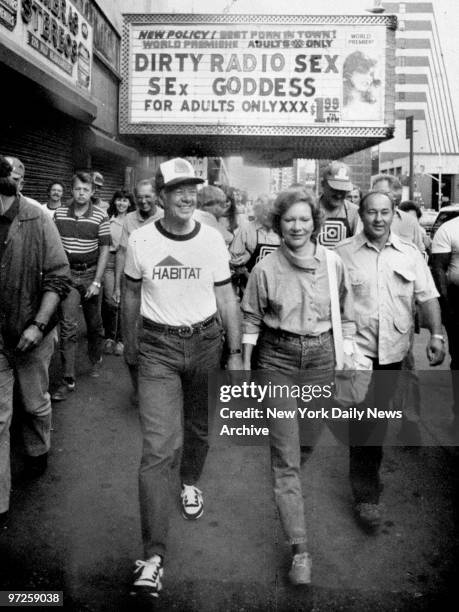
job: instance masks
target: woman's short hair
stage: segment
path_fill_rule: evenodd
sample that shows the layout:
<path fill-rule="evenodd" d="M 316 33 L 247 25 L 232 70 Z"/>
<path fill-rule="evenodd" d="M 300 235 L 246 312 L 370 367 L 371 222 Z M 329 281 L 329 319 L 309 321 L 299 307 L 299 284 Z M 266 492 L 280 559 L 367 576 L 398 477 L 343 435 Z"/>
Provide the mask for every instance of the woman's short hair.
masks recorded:
<path fill-rule="evenodd" d="M 132 193 L 123 189 L 115 191 L 112 197 L 108 208 L 107 213 L 109 217 L 115 216 L 115 218 L 119 214 L 115 204 L 116 200 L 121 198 L 125 198 L 129 200 L 129 204 L 127 212 L 135 211 L 136 205 L 134 197 Z"/>
<path fill-rule="evenodd" d="M 310 206 L 314 225 L 311 239 L 315 241 L 322 224 L 323 216 L 312 191 L 305 188 L 290 188 L 279 193 L 274 202 L 274 206 L 272 216 L 273 230 L 281 237 L 281 219 L 288 211 L 292 206 L 298 203 L 305 203 Z"/>

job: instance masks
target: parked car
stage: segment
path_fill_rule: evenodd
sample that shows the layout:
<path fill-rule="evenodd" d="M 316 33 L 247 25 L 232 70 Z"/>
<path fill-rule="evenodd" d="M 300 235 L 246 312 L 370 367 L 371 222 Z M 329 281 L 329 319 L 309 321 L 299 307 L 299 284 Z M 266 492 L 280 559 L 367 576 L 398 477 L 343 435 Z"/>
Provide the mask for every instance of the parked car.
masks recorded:
<path fill-rule="evenodd" d="M 432 240 L 436 232 L 441 225 L 447 221 L 449 221 L 459 216 L 459 203 L 454 203 L 444 207 L 439 211 L 433 224 L 430 236 Z"/>
<path fill-rule="evenodd" d="M 428 236 L 431 236 L 431 231 L 439 211 L 432 209 L 422 209 L 422 215 L 419 221 L 420 225 L 424 228 Z"/>

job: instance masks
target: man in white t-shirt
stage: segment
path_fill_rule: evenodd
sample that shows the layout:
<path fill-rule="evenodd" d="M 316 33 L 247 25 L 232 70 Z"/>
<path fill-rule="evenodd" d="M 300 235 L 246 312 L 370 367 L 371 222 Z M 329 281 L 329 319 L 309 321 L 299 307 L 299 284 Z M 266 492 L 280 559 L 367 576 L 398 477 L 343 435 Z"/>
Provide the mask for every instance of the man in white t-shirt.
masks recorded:
<path fill-rule="evenodd" d="M 134 231 L 129 238 L 125 267 L 126 287 L 123 297 L 123 335 L 125 342 L 125 359 L 130 368 L 138 363 L 139 412 L 143 437 L 143 449 L 139 475 L 139 496 L 145 560 L 137 561 L 132 594 L 144 599 L 157 598 L 160 591 L 169 519 L 174 504 L 170 484 L 183 445 L 180 474 L 182 484 L 181 503 L 183 517 L 196 520 L 203 514 L 203 497 L 196 484 L 202 471 L 208 448 L 207 380 L 208 372 L 219 367 L 223 339 L 222 320 L 228 346 L 228 370 L 242 369 L 237 306 L 231 284 L 228 253 L 221 235 L 216 230 L 193 219 L 197 198 L 197 184 L 204 181 L 196 177 L 192 165 L 186 160 L 177 158 L 160 164 L 156 177 L 156 189 L 164 204 L 164 217 Z M 140 311 L 141 319 L 138 347 L 134 323 Z"/>
<path fill-rule="evenodd" d="M 447 331 L 449 352 L 451 357 L 450 368 L 452 372 L 453 404 L 453 412 L 452 433 L 459 434 L 459 374 L 455 374 L 459 367 L 459 216 L 443 224 L 436 232 L 432 243 L 431 260 L 432 273 L 439 291 L 443 322 Z"/>

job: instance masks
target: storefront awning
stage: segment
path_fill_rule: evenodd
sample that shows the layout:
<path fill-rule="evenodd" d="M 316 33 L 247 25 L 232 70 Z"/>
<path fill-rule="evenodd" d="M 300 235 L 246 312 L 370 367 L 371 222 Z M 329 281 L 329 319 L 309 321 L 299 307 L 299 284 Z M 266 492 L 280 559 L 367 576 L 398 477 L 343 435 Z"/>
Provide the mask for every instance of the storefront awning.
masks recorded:
<path fill-rule="evenodd" d="M 83 122 L 88 123 L 92 122 L 97 115 L 97 106 L 87 97 L 82 95 L 75 89 L 62 82 L 43 70 L 38 66 L 26 60 L 10 48 L 0 43 L 0 62 L 34 82 L 42 91 L 47 100 L 57 109 Z"/>
<path fill-rule="evenodd" d="M 321 127 L 316 134 L 314 128 L 310 128 L 305 135 L 252 136 L 244 134 L 206 135 L 198 134 L 194 135 L 173 133 L 169 134 L 147 134 L 125 135 L 125 140 L 143 154 L 148 155 L 181 156 L 194 156 L 201 157 L 208 156 L 223 157 L 235 155 L 247 155 L 253 158 L 260 157 L 260 165 L 276 167 L 288 165 L 290 159 L 298 158 L 321 159 L 339 159 L 355 152 L 378 144 L 383 141 L 393 137 L 393 127 L 363 128 L 328 128 Z"/>
<path fill-rule="evenodd" d="M 135 163 L 138 157 L 138 153 L 136 149 L 130 147 L 108 136 L 96 128 L 94 127 L 89 127 L 86 133 L 86 144 L 89 150 L 98 150 L 117 157 L 122 158 L 130 162 Z"/>

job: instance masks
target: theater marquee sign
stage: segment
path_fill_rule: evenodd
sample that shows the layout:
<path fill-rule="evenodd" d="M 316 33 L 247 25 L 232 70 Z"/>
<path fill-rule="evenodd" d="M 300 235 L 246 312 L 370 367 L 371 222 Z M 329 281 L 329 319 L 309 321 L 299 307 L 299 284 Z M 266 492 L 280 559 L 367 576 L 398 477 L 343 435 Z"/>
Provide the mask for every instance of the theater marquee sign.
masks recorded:
<path fill-rule="evenodd" d="M 120 114 L 120 128 L 124 133 L 238 136 L 285 136 L 297 137 L 315 135 L 372 136 L 381 140 L 394 123 L 394 30 L 397 22 L 393 16 L 379 15 L 350 16 L 170 15 L 125 15 L 122 57 L 123 81 Z"/>

